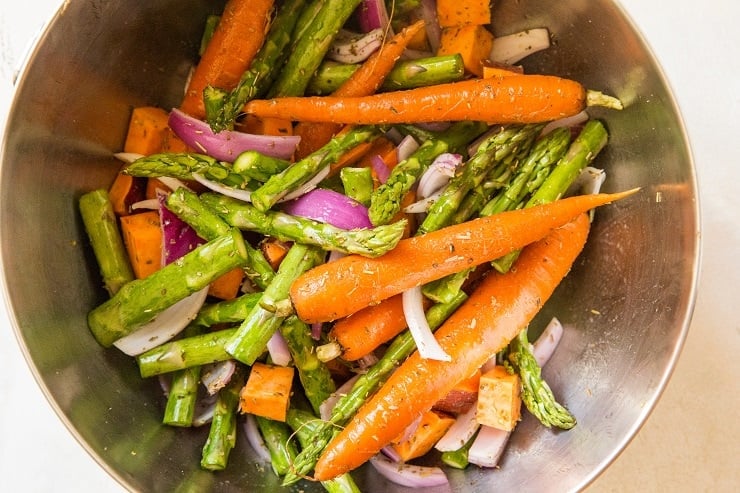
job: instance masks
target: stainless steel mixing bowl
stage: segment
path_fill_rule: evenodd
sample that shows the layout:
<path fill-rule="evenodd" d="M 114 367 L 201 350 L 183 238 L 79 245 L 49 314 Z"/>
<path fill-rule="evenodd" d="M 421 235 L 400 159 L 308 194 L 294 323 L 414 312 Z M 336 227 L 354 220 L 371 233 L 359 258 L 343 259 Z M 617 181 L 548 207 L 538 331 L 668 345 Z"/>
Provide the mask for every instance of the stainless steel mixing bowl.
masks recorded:
<path fill-rule="evenodd" d="M 239 442 L 227 473 L 210 474 L 197 468 L 206 430 L 176 430 L 160 425 L 163 399 L 156 379 L 141 380 L 133 360 L 114 349 L 105 350 L 98 346 L 86 327 L 86 313 L 105 297 L 77 212 L 76 199 L 84 192 L 109 184 L 119 165 L 111 154 L 121 149 L 131 108 L 138 105 L 176 106 L 195 54 L 205 13 L 220 10 L 215 1 L 201 0 L 114 1 L 67 1 L 37 45 L 21 75 L 5 134 L 0 201 L 2 256 L 6 292 L 19 342 L 48 399 L 70 430 L 105 469 L 129 489 L 141 491 L 280 491 L 274 475 L 256 462 L 245 440 Z M 608 171 L 607 191 L 643 187 L 639 195 L 599 210 L 587 249 L 532 330 L 554 314 L 568 326 L 565 338 L 545 372 L 555 392 L 577 417 L 580 424 L 569 432 L 553 432 L 526 417 L 515 433 L 499 469 L 454 471 L 449 475 L 454 491 L 569 491 L 585 487 L 613 460 L 645 421 L 669 378 L 686 334 L 694 302 L 699 254 L 697 193 L 693 166 L 682 122 L 658 64 L 619 7 L 607 0 L 502 0 L 494 3 L 495 28 L 500 34 L 547 25 L 554 35 L 554 47 L 527 60 L 527 69 L 572 77 L 590 87 L 620 96 L 629 106 L 622 112 L 592 111 L 606 121 L 612 142 L 597 162 Z M 356 476 L 366 491 L 400 491 L 366 468 Z M 304 483 L 304 491 L 321 491 L 319 484 Z"/>

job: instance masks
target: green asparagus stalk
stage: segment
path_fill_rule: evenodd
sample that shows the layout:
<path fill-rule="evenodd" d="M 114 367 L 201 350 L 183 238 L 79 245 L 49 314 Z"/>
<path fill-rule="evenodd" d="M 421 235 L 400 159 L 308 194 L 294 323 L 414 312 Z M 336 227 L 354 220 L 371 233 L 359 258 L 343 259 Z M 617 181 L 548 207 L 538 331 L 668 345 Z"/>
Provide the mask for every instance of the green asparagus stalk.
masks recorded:
<path fill-rule="evenodd" d="M 533 193 L 524 206 L 529 207 L 557 200 L 562 196 L 584 168 L 590 165 L 606 144 L 608 140 L 608 132 L 602 123 L 598 120 L 588 120 L 579 134 L 570 145 L 566 153 L 558 162 L 542 185 Z M 515 251 L 507 255 L 493 261 L 492 266 L 498 271 L 504 273 L 508 271 L 519 256 L 519 251 Z"/>
<path fill-rule="evenodd" d="M 370 205 L 370 198 L 374 187 L 372 175 L 372 169 L 369 167 L 359 167 L 345 166 L 340 171 L 340 177 L 345 195 L 366 206 Z"/>
<path fill-rule="evenodd" d="M 126 165 L 121 171 L 125 174 L 142 177 L 171 177 L 186 180 L 193 180 L 193 174 L 199 174 L 208 179 L 233 187 L 243 189 L 247 188 L 250 182 L 250 178 L 234 172 L 231 165 L 217 160 L 205 154 L 193 153 L 159 153 L 141 157 Z"/>
<path fill-rule="evenodd" d="M 310 327 L 293 314 L 285 319 L 279 330 L 286 342 L 292 357 L 293 363 L 298 373 L 304 393 L 315 413 L 319 413 L 320 406 L 336 389 L 334 381 L 328 368 L 316 355 L 315 342 L 311 336 Z"/>
<path fill-rule="evenodd" d="M 200 237 L 210 240 L 227 233 L 232 227 L 213 210 L 203 204 L 198 195 L 185 188 L 181 187 L 169 194 L 166 200 L 166 206 L 177 216 L 193 228 Z M 244 266 L 245 275 L 259 288 L 264 290 L 274 275 L 274 271 L 260 249 L 253 247 L 250 243 L 244 242 L 247 254 L 247 260 Z"/>
<path fill-rule="evenodd" d="M 298 161 L 280 173 L 270 177 L 267 182 L 252 192 L 251 201 L 255 208 L 263 212 L 269 209 L 285 196 L 303 185 L 325 168 L 336 162 L 340 156 L 360 144 L 371 141 L 381 135 L 381 129 L 374 126 L 358 126 L 332 137 L 329 143 L 302 159 Z"/>
<path fill-rule="evenodd" d="M 290 161 L 266 155 L 254 150 L 249 150 L 239 154 L 233 163 L 232 168 L 235 173 L 246 176 L 263 183 L 267 181 L 270 177 L 283 171 L 291 165 Z"/>
<path fill-rule="evenodd" d="M 433 231 L 452 224 L 455 214 L 469 191 L 480 185 L 489 173 L 490 169 L 501 163 L 504 159 L 517 153 L 519 149 L 528 147 L 542 127 L 539 123 L 529 125 L 512 125 L 503 127 L 481 143 L 476 152 L 462 167 L 462 171 L 457 173 L 451 180 L 440 196 L 431 206 L 425 219 L 417 230 L 417 234 L 422 234 Z M 502 173 L 507 172 L 505 167 Z"/>
<path fill-rule="evenodd" d="M 147 351 L 136 357 L 141 377 L 146 378 L 153 376 L 231 359 L 231 355 L 225 349 L 226 344 L 237 331 L 233 329 L 224 329 L 170 341 Z"/>
<path fill-rule="evenodd" d="M 207 440 L 202 451 L 201 467 L 208 470 L 215 471 L 224 470 L 228 463 L 229 456 L 236 443 L 236 435 L 237 415 L 239 403 L 239 393 L 245 382 L 244 372 L 238 367 L 227 385 L 218 392 L 218 396 Z"/>
<path fill-rule="evenodd" d="M 270 454 L 271 464 L 276 475 L 282 476 L 290 471 L 294 460 L 298 453 L 298 448 L 295 442 L 291 439 L 292 431 L 289 426 L 285 423 L 259 416 L 254 416 L 261 435 Z"/>
<path fill-rule="evenodd" d="M 288 316 L 292 314 L 292 305 L 289 298 L 289 290 L 292 283 L 299 275 L 323 260 L 323 252 L 315 247 L 301 244 L 294 243 L 282 261 L 275 276 L 263 293 L 258 304 L 254 306 L 236 332 L 226 344 L 226 350 L 236 359 L 246 364 L 251 365 L 263 353 L 268 341 Z"/>
<path fill-rule="evenodd" d="M 322 427 L 322 421 L 311 413 L 307 411 L 290 407 L 287 414 L 286 422 L 291 427 L 298 439 L 302 447 L 310 446 L 315 435 Z M 330 493 L 360 493 L 360 490 L 349 473 L 345 473 L 331 480 L 322 481 L 322 486 Z"/>
<path fill-rule="evenodd" d="M 195 366 L 173 372 L 163 418 L 163 423 L 171 426 L 186 427 L 192 426 L 193 419 L 197 397 L 197 393 L 200 382 L 201 366 Z M 183 331 L 184 337 L 191 337 L 200 334 L 201 330 L 198 326 L 191 324 Z"/>
<path fill-rule="evenodd" d="M 242 111 L 243 106 L 250 100 L 265 95 L 274 81 L 286 58 L 288 53 L 287 47 L 290 45 L 294 28 L 306 4 L 306 0 L 287 0 L 279 8 L 271 23 L 265 39 L 260 49 L 234 89 L 228 92 L 222 89 L 209 86 L 204 90 L 204 99 L 206 110 L 206 119 L 214 132 L 232 128 L 235 120 Z"/>
<path fill-rule="evenodd" d="M 397 336 L 380 359 L 358 378 L 351 390 L 340 398 L 334 407 L 330 418 L 314 431 L 310 443 L 305 444 L 303 449 L 295 460 L 292 471 L 285 475 L 283 485 L 292 484 L 311 471 L 323 449 L 338 431 L 337 427 L 343 425 L 356 413 L 367 397 L 374 393 L 396 367 L 416 349 L 415 341 L 407 329 Z M 467 299 L 467 295 L 461 291 L 452 303 L 434 305 L 426 312 L 426 317 L 432 331 L 437 328 Z"/>
<path fill-rule="evenodd" d="M 202 56 L 207 46 L 210 41 L 217 26 L 220 21 L 221 17 L 220 15 L 213 14 L 207 16 L 206 19 L 199 49 L 199 55 Z"/>
<path fill-rule="evenodd" d="M 461 55 L 457 54 L 451 54 L 408 60 L 400 60 L 388 75 L 381 86 L 380 91 L 400 90 L 458 81 L 462 79 L 465 73 Z M 313 95 L 327 95 L 332 93 L 337 89 L 359 68 L 361 64 L 345 64 L 332 61 L 324 61 L 319 67 L 306 88 L 306 94 Z"/>
<path fill-rule="evenodd" d="M 121 235 L 113 208 L 106 190 L 100 189 L 85 193 L 79 200 L 79 207 L 84 226 L 91 244 L 102 278 L 104 286 L 108 293 L 113 296 L 126 284 L 135 279 Z"/>
<path fill-rule="evenodd" d="M 249 312 L 259 301 L 262 293 L 256 292 L 254 293 L 247 293 L 231 300 L 226 300 L 214 303 L 207 304 L 202 307 L 192 324 L 197 326 L 208 327 L 218 324 L 231 323 L 240 323 L 246 318 Z"/>
<path fill-rule="evenodd" d="M 154 319 L 159 313 L 195 292 L 205 288 L 212 282 L 225 273 L 244 264 L 246 260 L 246 252 L 245 243 L 240 231 L 234 229 L 228 233 L 196 248 L 179 259 L 142 279 L 137 279 L 126 284 L 112 297 L 88 313 L 88 325 L 93 334 L 101 345 L 108 348 L 117 340 L 133 332 L 142 325 Z"/>
<path fill-rule="evenodd" d="M 485 200 L 490 194 L 480 188 L 486 186 L 483 183 L 469 192 L 463 203 L 454 215 L 454 222 L 462 222 L 470 218 L 480 206 L 479 215 L 488 215 L 521 207 L 526 197 L 539 187 L 544 179 L 558 160 L 564 155 L 570 141 L 570 131 L 564 127 L 550 133 L 537 141 L 518 167 L 514 175 L 507 184 L 484 205 Z M 432 282 L 423 287 L 424 295 L 436 302 L 443 302 L 450 299 L 462 286 L 472 269 L 468 269 Z"/>
<path fill-rule="evenodd" d="M 439 155 L 466 144 L 482 133 L 486 127 L 485 123 L 477 122 L 457 122 L 450 127 L 447 132 L 435 139 L 426 140 L 411 156 L 397 164 L 391 172 L 387 181 L 376 189 L 372 195 L 369 210 L 370 221 L 375 225 L 388 224 L 401 209 L 401 201 L 404 196 Z"/>
<path fill-rule="evenodd" d="M 362 0 L 326 0 L 317 12 L 309 11 L 313 15 L 310 25 L 301 19 L 297 27 L 296 33 L 305 27 L 304 32 L 299 34 L 293 49 L 268 93 L 269 97 L 299 96 L 304 94 L 306 88 L 339 31 Z"/>
<path fill-rule="evenodd" d="M 520 375 L 522 386 L 522 400 L 529 411 L 541 421 L 548 428 L 554 426 L 561 429 L 570 429 L 576 425 L 576 419 L 567 409 L 557 402 L 550 387 L 541 375 L 541 369 L 532 351 L 526 328 L 508 345 L 508 361 L 514 369 Z"/>
<path fill-rule="evenodd" d="M 205 193 L 200 196 L 201 201 L 216 212 L 232 226 L 249 231 L 253 231 L 285 241 L 292 241 L 303 244 L 317 246 L 323 249 L 372 257 L 377 257 L 394 248 L 403 235 L 406 224 L 405 220 L 377 227 L 351 230 L 344 230 L 325 223 L 276 211 L 260 212 L 251 204 L 218 194 Z"/>

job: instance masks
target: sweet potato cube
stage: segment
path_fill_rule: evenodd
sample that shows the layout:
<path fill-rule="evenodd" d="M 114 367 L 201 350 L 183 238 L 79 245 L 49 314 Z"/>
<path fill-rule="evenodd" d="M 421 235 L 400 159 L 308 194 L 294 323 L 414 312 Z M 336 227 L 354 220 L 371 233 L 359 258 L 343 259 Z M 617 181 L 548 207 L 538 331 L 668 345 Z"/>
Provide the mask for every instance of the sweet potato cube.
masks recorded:
<path fill-rule="evenodd" d="M 257 362 L 252 365 L 249 377 L 246 384 L 240 392 L 240 412 L 248 413 L 278 421 L 285 422 L 289 405 L 294 372 L 294 368 L 272 365 Z"/>
<path fill-rule="evenodd" d="M 489 58 L 493 44 L 494 36 L 485 26 L 469 24 L 465 25 L 443 28 L 440 39 L 440 44 L 437 55 L 450 55 L 459 53 L 463 60 L 463 64 L 466 71 L 480 77 L 483 75 L 483 65 Z"/>
<path fill-rule="evenodd" d="M 161 108 L 155 107 L 145 106 L 143 107 L 137 107 L 133 109 L 124 146 L 124 152 L 135 153 L 144 155 L 148 155 L 161 152 L 165 135 L 165 131 L 168 127 L 168 112 Z"/>
<path fill-rule="evenodd" d="M 237 267 L 219 277 L 215 281 L 210 284 L 208 294 L 219 299 L 228 300 L 234 299 L 239 293 L 244 277 L 244 271 L 242 267 Z"/>
<path fill-rule="evenodd" d="M 520 418 L 521 407 L 520 386 L 519 376 L 508 372 L 504 366 L 498 365 L 482 375 L 480 381 L 476 417 L 477 421 L 481 424 L 490 426 L 505 431 L 513 430 Z"/>
<path fill-rule="evenodd" d="M 436 443 L 447 431 L 455 421 L 453 417 L 437 411 L 432 410 L 425 413 L 422 417 L 418 426 L 410 436 L 397 439 L 392 445 L 403 461 L 407 461 L 421 456 L 429 452 Z"/>
<path fill-rule="evenodd" d="M 136 278 L 141 279 L 160 269 L 162 257 L 162 233 L 158 211 L 147 211 L 141 213 L 131 214 L 120 218 L 122 237 Z"/>
<path fill-rule="evenodd" d="M 459 26 L 467 24 L 480 25 L 486 25 L 491 23 L 491 4 L 490 0 L 436 0 L 438 21 L 441 27 Z"/>

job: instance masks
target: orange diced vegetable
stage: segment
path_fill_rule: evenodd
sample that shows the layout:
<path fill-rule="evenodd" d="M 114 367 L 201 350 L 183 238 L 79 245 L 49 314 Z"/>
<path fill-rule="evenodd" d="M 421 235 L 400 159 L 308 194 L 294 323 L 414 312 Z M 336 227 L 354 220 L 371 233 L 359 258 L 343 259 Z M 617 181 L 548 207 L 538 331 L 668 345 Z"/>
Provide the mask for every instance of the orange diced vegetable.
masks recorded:
<path fill-rule="evenodd" d="M 252 414 L 279 421 L 285 422 L 289 403 L 294 372 L 294 368 L 265 364 L 256 361 L 252 366 L 248 380 L 240 393 L 240 412 Z"/>
<path fill-rule="evenodd" d="M 441 27 L 459 26 L 467 24 L 478 25 L 487 25 L 491 23 L 491 9 L 490 0 L 436 0 L 438 21 Z"/>
<path fill-rule="evenodd" d="M 133 177 L 119 172 L 109 190 L 109 197 L 115 214 L 119 217 L 130 214 L 130 206 L 134 203 L 143 199 L 145 195 L 146 179 L 139 177 Z"/>
<path fill-rule="evenodd" d="M 193 150 L 173 132 L 171 128 L 167 127 L 162 131 L 162 141 L 161 152 L 170 153 L 175 153 L 188 152 Z"/>
<path fill-rule="evenodd" d="M 260 243 L 260 249 L 268 262 L 273 269 L 277 270 L 280 264 L 290 248 L 291 243 L 275 239 L 276 238 L 267 238 Z"/>
<path fill-rule="evenodd" d="M 520 66 L 515 66 L 503 65 L 484 63 L 482 70 L 482 78 L 501 77 L 505 77 L 513 75 L 519 75 L 523 74 L 523 68 Z"/>
<path fill-rule="evenodd" d="M 127 215 L 120 218 L 122 235 L 136 278 L 141 279 L 160 269 L 162 253 L 162 234 L 159 215 L 157 211 L 147 211 L 140 213 Z"/>
<path fill-rule="evenodd" d="M 504 366 L 498 365 L 481 376 L 480 381 L 476 418 L 480 424 L 489 426 L 506 431 L 513 430 L 520 418 L 521 409 L 520 382 L 519 376 L 508 372 Z"/>
<path fill-rule="evenodd" d="M 152 199 L 157 198 L 157 190 L 168 192 L 170 191 L 170 188 L 156 178 L 148 178 L 147 181 L 145 195 L 145 199 Z"/>
<path fill-rule="evenodd" d="M 420 457 L 430 451 L 434 445 L 446 432 L 456 420 L 450 416 L 433 410 L 425 412 L 418 426 L 411 435 L 393 443 L 393 447 L 399 455 L 403 461 L 408 461 L 414 458 Z"/>
<path fill-rule="evenodd" d="M 483 73 L 483 67 L 484 63 L 489 57 L 493 44 L 494 36 L 485 26 L 472 24 L 466 24 L 466 25 L 447 27 L 442 30 L 440 40 L 440 44 L 437 53 L 439 55 L 450 55 L 459 53 L 463 60 L 463 64 L 466 71 L 480 77 Z"/>
<path fill-rule="evenodd" d="M 228 300 L 234 299 L 239 293 L 244 277 L 244 270 L 240 267 L 233 269 L 220 277 L 210 284 L 208 294 L 219 299 Z"/>
<path fill-rule="evenodd" d="M 168 127 L 168 112 L 159 107 L 144 106 L 146 107 L 138 107 L 133 109 L 124 146 L 124 152 L 148 155 L 160 152 L 162 148 L 164 137 L 164 132 Z"/>

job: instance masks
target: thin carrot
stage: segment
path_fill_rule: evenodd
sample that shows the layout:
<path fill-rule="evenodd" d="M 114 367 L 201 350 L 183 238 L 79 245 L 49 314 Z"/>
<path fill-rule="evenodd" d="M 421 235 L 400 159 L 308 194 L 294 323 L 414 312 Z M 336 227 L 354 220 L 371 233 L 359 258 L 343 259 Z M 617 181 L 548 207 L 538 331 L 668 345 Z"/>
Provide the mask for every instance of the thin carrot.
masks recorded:
<path fill-rule="evenodd" d="M 519 249 L 543 237 L 552 230 L 565 224 L 581 213 L 635 193 L 636 189 L 612 194 L 597 194 L 576 196 L 537 206 L 483 217 L 428 233 L 401 240 L 394 249 L 380 257 L 374 258 L 351 255 L 315 267 L 294 280 L 290 294 L 297 315 L 307 323 L 322 322 L 336 320 L 413 287 L 419 286 L 453 273 L 490 261 L 508 252 Z"/>
<path fill-rule="evenodd" d="M 350 316 L 337 321 L 329 332 L 329 339 L 339 344 L 342 351 L 341 357 L 348 361 L 354 361 L 367 355 L 382 344 L 390 340 L 405 329 L 407 325 L 403 309 L 401 294 L 390 297 L 378 304 L 367 307 Z"/>
<path fill-rule="evenodd" d="M 494 121 L 498 123 L 536 123 L 549 121 L 576 114 L 584 109 L 587 103 L 587 92 L 581 84 L 572 80 L 549 75 L 532 74 L 488 79 L 475 79 L 398 91 L 392 91 L 361 97 L 338 97 L 334 96 L 292 97 L 252 101 L 245 106 L 245 112 L 263 117 L 276 117 L 298 121 L 366 124 L 387 124 L 444 121 Z"/>
<path fill-rule="evenodd" d="M 459 382 L 468 377 L 505 346 L 530 322 L 569 270 L 582 249 L 588 236 L 589 222 L 585 214 L 580 214 L 575 220 L 553 231 L 541 240 L 525 248 L 517 263 L 517 268 L 505 274 L 489 274 L 469 298 L 440 328 L 435 335 L 441 346 L 453 359 L 449 362 L 421 358 L 416 351 L 390 376 L 388 380 L 360 409 L 356 415 L 326 447 L 315 467 L 314 476 L 316 480 L 326 480 L 358 467 L 393 440 L 417 418 L 427 411 Z"/>
<path fill-rule="evenodd" d="M 408 45 L 418 33 L 424 29 L 424 21 L 419 21 L 408 26 L 383 45 L 368 58 L 332 95 L 338 97 L 350 97 L 367 96 L 375 93 L 383 83 Z M 310 124 L 303 122 L 295 126 L 295 134 L 301 136 L 296 153 L 297 160 L 324 146 L 341 127 L 333 123 L 321 124 Z"/>
<path fill-rule="evenodd" d="M 220 20 L 212 36 L 191 77 L 180 109 L 194 117 L 201 119 L 205 117 L 203 98 L 203 90 L 209 85 L 227 90 L 234 88 L 262 45 L 269 23 L 275 0 L 229 0 L 225 6 Z"/>

